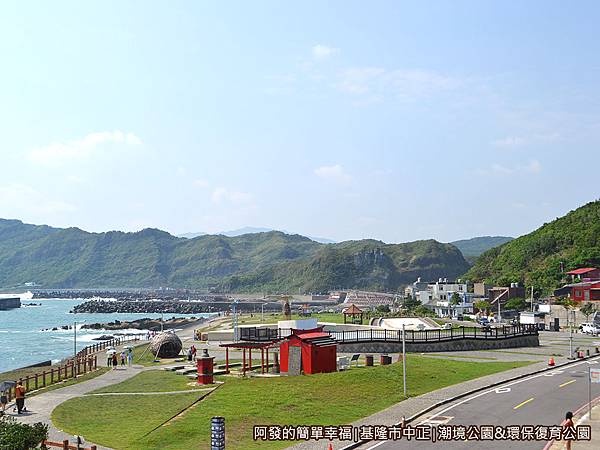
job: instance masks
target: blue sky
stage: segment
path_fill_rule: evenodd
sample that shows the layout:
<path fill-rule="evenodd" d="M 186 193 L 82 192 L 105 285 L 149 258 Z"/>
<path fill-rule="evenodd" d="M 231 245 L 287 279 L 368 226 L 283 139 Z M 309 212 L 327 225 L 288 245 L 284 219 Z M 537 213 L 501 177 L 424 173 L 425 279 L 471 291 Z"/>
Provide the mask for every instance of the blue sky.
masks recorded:
<path fill-rule="evenodd" d="M 576 8 L 560 1 L 532 2 L 448 1 L 413 2 L 388 1 L 216 2 L 184 1 L 14 2 L 0 5 L 0 168 L 0 217 L 96 231 L 116 229 L 132 231 L 151 226 L 175 233 L 227 230 L 247 226 L 262 226 L 341 240 L 371 237 L 393 243 L 426 238 L 447 241 L 479 235 L 521 235 L 599 196 L 600 120 L 599 3 L 579 1 Z"/>

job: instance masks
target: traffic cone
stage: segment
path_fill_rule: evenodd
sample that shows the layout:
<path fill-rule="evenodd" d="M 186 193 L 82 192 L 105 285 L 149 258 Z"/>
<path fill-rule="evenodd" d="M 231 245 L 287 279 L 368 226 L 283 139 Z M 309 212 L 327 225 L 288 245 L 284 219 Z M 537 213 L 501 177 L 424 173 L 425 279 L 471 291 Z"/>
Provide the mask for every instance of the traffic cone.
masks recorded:
<path fill-rule="evenodd" d="M 329 443 L 328 448 L 328 450 L 333 450 L 333 447 L 331 443 Z"/>
<path fill-rule="evenodd" d="M 553 357 L 551 356 L 548 363 L 549 366 L 555 366 L 555 361 Z"/>

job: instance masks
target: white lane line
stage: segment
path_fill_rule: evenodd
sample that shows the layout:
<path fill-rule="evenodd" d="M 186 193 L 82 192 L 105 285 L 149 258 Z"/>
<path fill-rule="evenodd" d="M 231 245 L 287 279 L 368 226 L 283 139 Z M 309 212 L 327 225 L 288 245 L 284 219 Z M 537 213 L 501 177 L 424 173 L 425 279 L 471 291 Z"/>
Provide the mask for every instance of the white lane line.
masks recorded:
<path fill-rule="evenodd" d="M 473 396 L 460 401 L 446 408 L 434 415 L 428 419 L 432 419 L 440 415 L 443 415 L 452 409 L 463 404 L 487 394 L 494 392 L 496 388 L 490 390 L 482 392 Z M 518 380 L 514 381 L 503 386 L 504 387 L 508 387 L 538 378 L 545 375 L 544 373 L 540 374 L 534 375 L 533 376 Z M 573 364 L 569 367 L 573 367 L 584 363 L 588 361 L 584 361 Z M 424 420 L 418 423 L 423 425 Z"/>
<path fill-rule="evenodd" d="M 380 446 L 381 445 L 387 442 L 388 441 L 382 441 L 372 446 L 367 448 L 366 450 L 370 450 Z"/>

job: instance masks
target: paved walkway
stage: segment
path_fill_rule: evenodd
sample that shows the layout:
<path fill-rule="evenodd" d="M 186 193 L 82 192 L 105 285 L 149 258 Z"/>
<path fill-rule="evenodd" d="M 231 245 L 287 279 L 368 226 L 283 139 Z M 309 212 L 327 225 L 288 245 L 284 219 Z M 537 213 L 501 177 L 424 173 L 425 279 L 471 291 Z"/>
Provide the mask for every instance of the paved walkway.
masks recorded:
<path fill-rule="evenodd" d="M 588 413 L 588 408 L 584 407 L 580 412 L 575 412 L 574 417 L 574 421 L 575 425 L 591 425 L 591 441 L 584 441 L 572 442 L 572 449 L 581 450 L 595 450 L 600 449 L 600 398 L 599 398 L 592 402 L 596 405 L 592 409 L 592 419 L 590 420 Z M 553 442 L 552 445 L 548 446 L 543 450 L 562 450 L 567 448 L 564 442 Z"/>
<path fill-rule="evenodd" d="M 23 423 L 32 424 L 38 422 L 42 422 L 49 425 L 49 440 L 61 442 L 66 439 L 73 441 L 74 436 L 57 429 L 51 421 L 51 414 L 55 407 L 68 400 L 85 395 L 85 394 L 98 389 L 119 383 L 136 375 L 145 369 L 141 366 L 135 365 L 127 369 L 122 369 L 112 370 L 100 376 L 80 383 L 75 384 L 27 398 L 25 405 L 28 411 L 20 415 L 13 414 L 11 409 L 11 415 Z M 104 447 L 98 446 L 98 449 L 107 449 Z M 88 446 L 92 443 L 85 443 Z"/>

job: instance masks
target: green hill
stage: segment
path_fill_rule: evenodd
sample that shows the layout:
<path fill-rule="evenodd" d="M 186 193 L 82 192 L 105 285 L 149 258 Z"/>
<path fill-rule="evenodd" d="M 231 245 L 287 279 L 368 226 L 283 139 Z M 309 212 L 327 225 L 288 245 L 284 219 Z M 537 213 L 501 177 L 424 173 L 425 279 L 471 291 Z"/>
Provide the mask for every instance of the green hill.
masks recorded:
<path fill-rule="evenodd" d="M 511 282 L 522 282 L 529 286 L 533 285 L 548 292 L 566 281 L 560 270 L 563 261 L 565 271 L 584 266 L 600 266 L 600 200 L 587 204 L 550 223 L 544 225 L 530 234 L 522 236 L 499 247 L 494 248 L 482 254 L 466 275 L 471 281 L 484 280 L 495 284 L 506 285 Z"/>
<path fill-rule="evenodd" d="M 232 291 L 298 291 L 307 292 L 324 291 L 338 287 L 395 290 L 419 276 L 427 278 L 453 277 L 465 272 L 468 266 L 457 247 L 431 240 L 402 244 L 387 244 L 374 240 L 351 241 L 334 244 L 321 244 L 301 235 L 290 235 L 276 231 L 238 236 L 206 235 L 191 239 L 179 238 L 157 229 L 147 229 L 134 233 L 114 231 L 103 233 L 89 233 L 76 228 L 63 229 L 25 224 L 19 221 L 0 219 L 0 286 L 7 288 L 34 282 L 46 288 L 112 288 L 165 286 L 214 289 Z"/>

